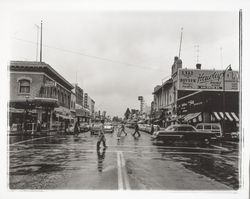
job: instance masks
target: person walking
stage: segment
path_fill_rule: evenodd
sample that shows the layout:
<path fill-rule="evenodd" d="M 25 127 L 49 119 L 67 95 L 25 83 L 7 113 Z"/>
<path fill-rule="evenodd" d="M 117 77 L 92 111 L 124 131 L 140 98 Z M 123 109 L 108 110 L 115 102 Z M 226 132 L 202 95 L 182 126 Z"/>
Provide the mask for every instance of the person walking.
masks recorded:
<path fill-rule="evenodd" d="M 97 150 L 101 149 L 100 148 L 100 144 L 102 143 L 104 148 L 107 148 L 106 143 L 106 139 L 104 133 L 104 120 L 102 120 L 101 128 L 99 132 L 97 144 Z"/>
<path fill-rule="evenodd" d="M 154 126 L 155 125 L 151 124 L 151 136 L 154 132 Z"/>
<path fill-rule="evenodd" d="M 138 137 L 140 137 L 139 128 L 138 123 L 137 122 L 135 125 L 135 132 L 133 134 L 134 138 L 136 133 L 137 135 L 138 133 Z"/>
<path fill-rule="evenodd" d="M 125 131 L 125 126 L 123 122 L 121 125 L 121 133 L 119 134 L 124 133 L 125 135 L 126 137 L 127 135 L 127 133 Z"/>
<path fill-rule="evenodd" d="M 77 136 L 79 135 L 80 130 L 80 126 L 79 121 L 76 121 L 74 128 L 74 135 Z"/>
<path fill-rule="evenodd" d="M 37 121 L 37 134 L 40 134 L 41 132 L 41 123 L 39 119 Z"/>

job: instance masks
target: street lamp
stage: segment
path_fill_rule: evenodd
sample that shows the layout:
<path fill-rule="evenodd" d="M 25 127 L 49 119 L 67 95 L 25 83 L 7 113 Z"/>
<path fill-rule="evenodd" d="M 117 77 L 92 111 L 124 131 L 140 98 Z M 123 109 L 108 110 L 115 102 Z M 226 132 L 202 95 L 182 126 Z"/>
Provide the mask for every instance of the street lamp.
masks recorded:
<path fill-rule="evenodd" d="M 222 127 L 222 131 L 224 131 L 224 127 L 225 123 L 224 125 L 225 119 L 225 79 L 226 71 L 232 71 L 231 64 L 228 66 L 227 67 L 223 72 L 222 75 L 223 73 L 223 116 Z"/>

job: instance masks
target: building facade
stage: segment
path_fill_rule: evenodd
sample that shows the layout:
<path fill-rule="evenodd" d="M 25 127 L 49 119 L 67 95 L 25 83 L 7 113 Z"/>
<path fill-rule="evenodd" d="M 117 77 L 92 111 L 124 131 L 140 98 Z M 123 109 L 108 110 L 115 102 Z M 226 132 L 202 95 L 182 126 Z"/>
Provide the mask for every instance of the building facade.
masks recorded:
<path fill-rule="evenodd" d="M 178 122 L 183 122 L 195 124 L 199 122 L 216 122 L 223 123 L 222 126 L 230 126 L 231 124 L 239 122 L 239 76 L 238 71 L 232 71 L 230 67 L 229 70 L 205 70 L 201 69 L 201 64 L 197 64 L 195 69 L 182 68 L 182 61 L 176 57 L 172 66 L 171 78 L 167 80 L 161 85 L 157 85 L 154 89 L 153 115 L 156 120 L 160 121 L 161 125 L 167 126 L 167 125 Z M 228 123 L 227 125 L 223 124 Z"/>
<path fill-rule="evenodd" d="M 30 131 L 36 130 L 37 121 L 39 121 L 44 129 L 51 130 L 56 129 L 60 122 L 71 119 L 70 106 L 72 85 L 58 73 L 49 65 L 44 62 L 18 61 L 11 61 L 8 67 L 10 78 L 10 89 L 9 112 L 9 121 L 10 129 L 13 125 L 19 130 Z"/>

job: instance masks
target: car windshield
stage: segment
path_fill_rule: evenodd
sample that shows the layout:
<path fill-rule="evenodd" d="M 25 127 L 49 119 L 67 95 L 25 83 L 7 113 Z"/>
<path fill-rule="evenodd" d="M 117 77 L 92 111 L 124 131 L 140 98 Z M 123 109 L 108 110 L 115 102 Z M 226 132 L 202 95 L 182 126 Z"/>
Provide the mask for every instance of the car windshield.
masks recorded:
<path fill-rule="evenodd" d="M 195 132 L 196 130 L 194 127 L 190 126 L 180 126 L 179 128 L 178 126 L 178 131 L 191 131 Z"/>
<path fill-rule="evenodd" d="M 166 128 L 166 131 L 178 132 L 179 131 L 189 131 L 196 132 L 197 131 L 194 127 L 190 126 L 168 126 L 170 127 Z"/>

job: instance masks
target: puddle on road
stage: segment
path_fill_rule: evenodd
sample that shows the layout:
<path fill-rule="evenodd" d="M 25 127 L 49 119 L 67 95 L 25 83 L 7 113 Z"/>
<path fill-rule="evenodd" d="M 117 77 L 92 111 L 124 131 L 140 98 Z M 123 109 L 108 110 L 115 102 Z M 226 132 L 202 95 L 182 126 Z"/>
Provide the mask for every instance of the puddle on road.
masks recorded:
<path fill-rule="evenodd" d="M 239 177 L 237 160 L 231 161 L 227 158 L 219 157 L 211 155 L 206 155 L 198 154 L 192 155 L 180 154 L 182 155 L 174 154 L 175 155 L 169 154 L 162 154 L 162 157 L 164 157 L 164 160 L 172 161 L 180 163 L 183 166 L 187 169 L 198 174 L 205 176 L 217 181 L 230 187 L 236 191 L 239 187 Z"/>

